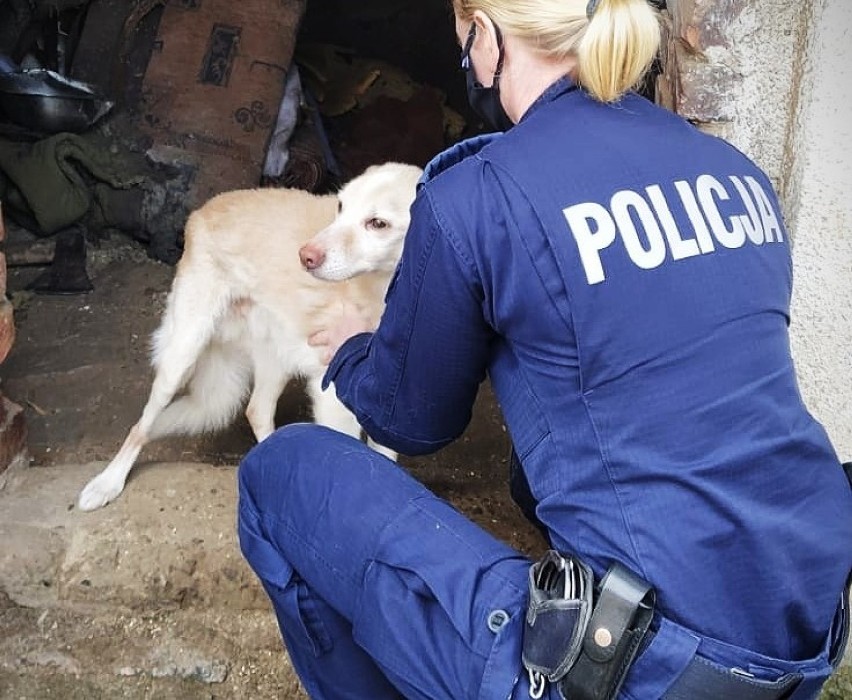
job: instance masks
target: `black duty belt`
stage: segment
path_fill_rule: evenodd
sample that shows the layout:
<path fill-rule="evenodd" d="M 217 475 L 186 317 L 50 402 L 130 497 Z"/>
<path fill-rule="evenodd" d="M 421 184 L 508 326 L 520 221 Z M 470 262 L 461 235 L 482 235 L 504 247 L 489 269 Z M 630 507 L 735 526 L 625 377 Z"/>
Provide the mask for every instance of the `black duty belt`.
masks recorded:
<path fill-rule="evenodd" d="M 797 673 L 790 673 L 773 682 L 758 680 L 748 674 L 740 673 L 712 665 L 701 657 L 695 656 L 675 683 L 663 696 L 664 700 L 718 700 L 725 698 L 740 700 L 780 700 L 787 697 L 800 683 L 802 676 Z"/>

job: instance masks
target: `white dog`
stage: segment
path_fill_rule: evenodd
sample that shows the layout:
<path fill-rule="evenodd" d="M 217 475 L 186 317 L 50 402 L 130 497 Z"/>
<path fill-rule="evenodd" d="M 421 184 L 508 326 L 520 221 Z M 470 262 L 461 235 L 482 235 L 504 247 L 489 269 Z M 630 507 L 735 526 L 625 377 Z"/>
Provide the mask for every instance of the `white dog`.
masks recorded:
<path fill-rule="evenodd" d="M 320 383 L 325 370 L 322 348 L 308 346 L 308 337 L 334 323 L 345 303 L 354 307 L 376 327 L 384 307 L 384 296 L 400 256 L 421 169 L 407 164 L 389 163 L 369 168 L 334 195 L 316 195 L 297 189 L 257 189 L 228 192 L 217 196 L 191 214 L 186 224 L 184 253 L 179 261 L 162 322 L 153 339 L 154 380 L 146 406 L 116 456 L 80 493 L 77 506 L 82 510 L 95 510 L 119 496 L 133 465 L 146 442 L 171 434 L 189 434 L 222 429 L 232 422 L 252 387 L 245 413 L 258 442 L 273 432 L 277 400 L 288 382 L 298 375 L 306 378 L 315 421 L 359 438 L 362 431 L 354 416 L 337 400 L 332 387 L 323 393 Z M 397 454 L 372 445 L 393 459 Z"/>

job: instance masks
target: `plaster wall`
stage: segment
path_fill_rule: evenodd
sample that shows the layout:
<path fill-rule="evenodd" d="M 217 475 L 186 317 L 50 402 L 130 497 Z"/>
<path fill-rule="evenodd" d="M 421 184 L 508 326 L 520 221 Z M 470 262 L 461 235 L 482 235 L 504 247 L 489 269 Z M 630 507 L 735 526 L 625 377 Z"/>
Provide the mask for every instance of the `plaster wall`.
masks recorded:
<path fill-rule="evenodd" d="M 785 207 L 793 238 L 794 288 L 791 329 L 793 348 L 804 398 L 812 413 L 824 423 L 842 460 L 852 460 L 852 118 L 852 4 L 847 0 L 822 0 L 814 3 L 814 15 L 803 63 L 798 104 L 793 117 L 789 143 L 789 178 L 785 188 Z"/>
<path fill-rule="evenodd" d="M 676 110 L 706 130 L 723 137 L 753 158 L 768 174 L 778 190 L 793 244 L 794 274 L 791 337 L 803 398 L 810 411 L 824 424 L 842 460 L 852 460 L 852 229 L 852 4 L 847 0 L 814 0 L 808 3 L 791 3 L 786 0 L 669 0 L 677 38 L 687 50 L 678 50 Z"/>

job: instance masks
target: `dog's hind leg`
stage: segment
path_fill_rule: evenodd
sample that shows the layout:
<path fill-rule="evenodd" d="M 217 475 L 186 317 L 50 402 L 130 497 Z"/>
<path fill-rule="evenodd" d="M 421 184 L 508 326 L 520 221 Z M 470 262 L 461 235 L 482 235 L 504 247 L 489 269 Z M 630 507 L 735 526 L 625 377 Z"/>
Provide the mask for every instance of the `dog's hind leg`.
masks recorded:
<path fill-rule="evenodd" d="M 222 343 L 215 340 L 204 349 L 195 366 L 184 393 L 166 406 L 156 417 L 148 433 L 149 441 L 176 434 L 186 435 L 217 431 L 226 427 L 232 422 L 245 398 L 248 389 L 250 370 L 243 350 L 232 343 Z"/>
<path fill-rule="evenodd" d="M 81 510 L 90 511 L 106 505 L 122 492 L 127 477 L 144 445 L 150 440 L 151 429 L 157 418 L 186 382 L 201 353 L 212 337 L 217 321 L 225 311 L 229 300 L 221 289 L 210 288 L 202 275 L 185 276 L 177 275 L 163 320 L 155 336 L 155 376 L 149 396 L 139 421 L 133 426 L 119 451 L 103 471 L 91 480 L 80 493 L 77 504 Z"/>

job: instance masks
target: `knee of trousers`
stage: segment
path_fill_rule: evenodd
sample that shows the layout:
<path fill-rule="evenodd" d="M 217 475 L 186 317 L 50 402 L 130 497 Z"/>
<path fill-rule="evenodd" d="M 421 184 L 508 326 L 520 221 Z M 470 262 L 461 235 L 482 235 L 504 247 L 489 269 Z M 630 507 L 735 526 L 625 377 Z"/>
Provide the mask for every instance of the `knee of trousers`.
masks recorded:
<path fill-rule="evenodd" d="M 324 438 L 313 424 L 292 424 L 280 429 L 252 448 L 243 459 L 238 470 L 238 530 L 240 545 L 243 555 L 258 575 L 263 579 L 283 587 L 289 579 L 291 571 L 272 539 L 264 521 L 268 518 L 274 518 L 283 511 L 291 510 L 287 496 L 300 489 L 296 480 L 313 472 L 305 463 L 309 458 L 305 453 L 311 445 L 315 445 Z"/>
<path fill-rule="evenodd" d="M 324 460 L 318 459 L 319 453 L 328 439 L 327 430 L 321 426 L 308 423 L 297 423 L 282 427 L 250 450 L 242 460 L 238 472 L 238 480 L 241 500 L 247 497 L 251 499 L 256 509 L 262 509 L 264 497 L 274 497 L 279 504 L 281 495 L 290 491 L 291 481 L 301 474 L 309 473 L 317 468 Z"/>
<path fill-rule="evenodd" d="M 299 423 L 282 427 L 249 451 L 240 464 L 238 475 L 240 510 L 249 509 L 261 517 L 284 517 L 295 522 L 302 521 L 301 515 L 324 501 L 327 493 L 347 478 L 353 478 L 350 473 L 352 466 L 383 458 L 360 441 L 350 436 L 317 424 Z"/>

